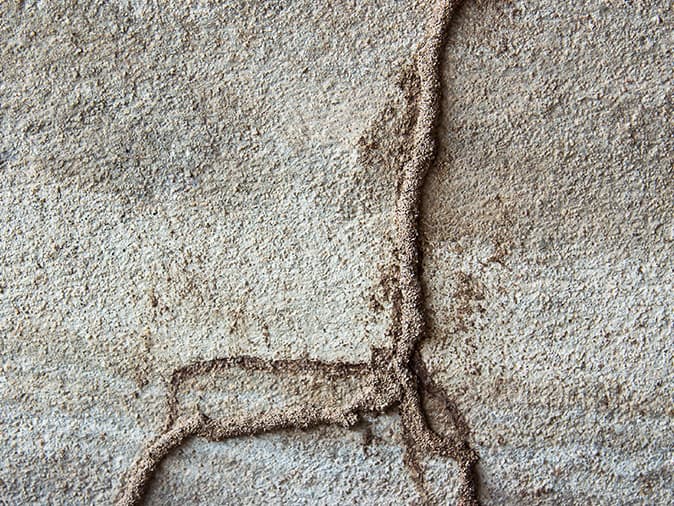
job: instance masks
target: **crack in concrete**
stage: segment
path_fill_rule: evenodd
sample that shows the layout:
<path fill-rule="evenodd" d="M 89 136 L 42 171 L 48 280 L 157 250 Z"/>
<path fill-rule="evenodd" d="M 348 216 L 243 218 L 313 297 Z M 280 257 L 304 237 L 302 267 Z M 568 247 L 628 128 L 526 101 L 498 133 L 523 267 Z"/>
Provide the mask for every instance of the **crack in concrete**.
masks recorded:
<path fill-rule="evenodd" d="M 430 19 L 425 42 L 416 58 L 419 87 L 416 99 L 417 108 L 411 158 L 404 163 L 396 210 L 398 269 L 398 286 L 393 298 L 392 348 L 372 349 L 371 362 L 349 363 L 302 359 L 296 360 L 271 360 L 248 356 L 235 356 L 197 362 L 175 370 L 170 379 L 167 399 L 168 413 L 163 431 L 143 452 L 127 473 L 116 502 L 118 506 L 130 506 L 142 503 L 147 485 L 161 462 L 169 453 L 190 437 L 197 436 L 215 442 L 237 437 L 260 435 L 267 432 L 294 429 L 307 429 L 321 425 L 353 426 L 366 414 L 382 414 L 392 408 L 397 408 L 400 415 L 406 449 L 404 461 L 425 504 L 431 500 L 424 482 L 424 468 L 419 456 L 424 452 L 454 459 L 460 468 L 459 505 L 464 506 L 478 505 L 476 466 L 479 457 L 467 442 L 468 428 L 455 405 L 428 372 L 419 352 L 419 345 L 424 336 L 426 323 L 423 305 L 424 301 L 420 277 L 419 222 L 420 197 L 426 175 L 436 156 L 436 128 L 439 116 L 441 91 L 440 78 L 441 59 L 449 23 L 461 0 L 438 0 Z M 293 373 L 320 373 L 335 378 L 367 377 L 367 391 L 356 396 L 345 406 L 302 406 L 264 414 L 214 419 L 201 412 L 191 416 L 179 417 L 178 392 L 182 383 L 191 378 L 228 370 L 233 368 L 249 371 L 266 371 L 281 375 Z M 454 436 L 442 436 L 430 426 L 423 405 L 423 392 L 443 403 L 456 427 Z"/>

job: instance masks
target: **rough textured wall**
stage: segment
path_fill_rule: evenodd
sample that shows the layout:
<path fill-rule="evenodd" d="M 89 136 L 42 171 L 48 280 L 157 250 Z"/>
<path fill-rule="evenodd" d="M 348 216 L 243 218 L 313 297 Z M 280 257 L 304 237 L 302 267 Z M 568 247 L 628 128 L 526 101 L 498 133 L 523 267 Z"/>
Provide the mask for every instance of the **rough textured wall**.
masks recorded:
<path fill-rule="evenodd" d="M 166 380 L 174 368 L 194 360 L 243 353 L 270 358 L 308 357 L 355 362 L 369 359 L 370 347 L 387 345 L 391 316 L 392 232 L 397 180 L 413 117 L 410 70 L 429 9 L 427 3 L 389 0 L 378 2 L 177 2 L 155 6 L 147 2 L 3 3 L 0 16 L 0 329 L 3 357 L 0 381 L 0 502 L 10 504 L 109 504 L 127 467 L 163 423 Z M 674 191 L 672 104 L 672 14 L 669 2 L 531 2 L 466 1 L 453 25 L 445 57 L 440 154 L 426 184 L 421 227 L 429 327 L 422 355 L 463 414 L 480 457 L 481 494 L 485 504 L 663 504 L 672 503 L 672 386 Z M 419 500 L 402 462 L 403 446 L 395 411 L 352 428 L 280 433 L 214 444 L 194 439 L 165 461 L 148 497 L 148 504 L 356 504 L 410 503 Z M 190 392 L 213 410 L 265 410 L 289 397 L 307 403 L 328 395 L 349 396 L 349 384 L 327 393 L 309 376 L 280 381 L 261 374 L 236 373 Z M 451 461 L 428 459 L 429 478 L 439 503 L 453 503 L 456 470 Z"/>

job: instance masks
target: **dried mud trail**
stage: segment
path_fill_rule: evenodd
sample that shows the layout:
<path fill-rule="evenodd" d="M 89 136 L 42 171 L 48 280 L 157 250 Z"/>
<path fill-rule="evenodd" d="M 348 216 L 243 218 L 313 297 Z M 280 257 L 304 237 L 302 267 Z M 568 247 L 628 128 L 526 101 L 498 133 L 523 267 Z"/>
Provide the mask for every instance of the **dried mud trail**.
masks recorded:
<path fill-rule="evenodd" d="M 429 375 L 417 349 L 425 333 L 424 297 L 420 277 L 419 225 L 420 197 L 427 172 L 435 160 L 437 148 L 436 133 L 441 101 L 440 69 L 448 28 L 459 2 L 440 0 L 433 7 L 424 39 L 416 57 L 416 74 L 418 86 L 414 102 L 416 113 L 409 158 L 404 165 L 396 211 L 396 249 L 398 257 L 397 292 L 395 296 L 390 348 L 373 349 L 371 362 L 343 363 L 312 360 L 270 360 L 247 356 L 223 357 L 191 364 L 175 370 L 169 382 L 167 419 L 162 433 L 145 449 L 126 475 L 116 503 L 120 506 L 141 505 L 148 484 L 162 460 L 189 437 L 198 436 L 214 442 L 236 437 L 253 436 L 277 430 L 306 429 L 322 425 L 352 426 L 365 414 L 382 414 L 386 409 L 397 408 L 400 414 L 406 448 L 405 462 L 424 502 L 429 502 L 420 454 L 433 454 L 454 459 L 460 468 L 459 503 L 463 506 L 478 505 L 475 469 L 477 456 L 467 443 L 467 432 L 452 402 Z M 300 372 L 337 378 L 363 378 L 367 387 L 339 408 L 329 404 L 271 411 L 261 416 L 253 415 L 216 419 L 200 412 L 189 416 L 180 416 L 179 391 L 184 382 L 195 377 L 224 372 L 233 368 L 246 371 L 266 371 L 282 376 Z M 434 397 L 451 413 L 455 425 L 454 436 L 442 436 L 430 427 L 423 405 L 424 394 Z"/>

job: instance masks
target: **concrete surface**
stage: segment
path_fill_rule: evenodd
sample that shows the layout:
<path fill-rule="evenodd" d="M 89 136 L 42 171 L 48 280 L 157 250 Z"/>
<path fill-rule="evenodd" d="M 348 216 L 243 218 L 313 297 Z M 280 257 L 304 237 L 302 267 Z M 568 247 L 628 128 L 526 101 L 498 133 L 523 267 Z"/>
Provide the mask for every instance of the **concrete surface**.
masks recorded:
<path fill-rule="evenodd" d="M 8 2 L 0 6 L 0 331 L 3 352 L 0 385 L 0 504 L 109 504 L 122 475 L 143 445 L 159 430 L 164 414 L 165 381 L 174 368 L 194 360 L 243 353 L 266 357 L 367 361 L 370 346 L 385 344 L 390 323 L 391 227 L 399 160 L 404 153 L 410 113 L 403 86 L 429 5 L 413 1 L 302 2 L 176 2 L 158 7 L 149 2 Z M 430 334 L 422 354 L 465 416 L 480 458 L 481 493 L 484 504 L 670 504 L 674 502 L 672 381 L 674 205 L 672 94 L 673 20 L 670 2 L 583 1 L 566 4 L 547 0 L 499 2 L 466 2 L 453 26 L 446 56 L 440 157 L 427 183 L 421 227 Z M 351 430 L 331 428 L 269 435 L 214 444 L 194 439 L 165 462 L 149 495 L 147 504 L 407 504 L 419 500 L 402 462 L 401 434 L 394 412 Z M 241 409 L 264 409 L 280 396 L 263 376 L 232 375 L 221 387 Z M 433 458 L 428 464 L 437 502 L 451 504 L 456 485 L 454 464 Z M 317 391 L 302 384 L 282 387 L 299 402 L 308 402 Z"/>

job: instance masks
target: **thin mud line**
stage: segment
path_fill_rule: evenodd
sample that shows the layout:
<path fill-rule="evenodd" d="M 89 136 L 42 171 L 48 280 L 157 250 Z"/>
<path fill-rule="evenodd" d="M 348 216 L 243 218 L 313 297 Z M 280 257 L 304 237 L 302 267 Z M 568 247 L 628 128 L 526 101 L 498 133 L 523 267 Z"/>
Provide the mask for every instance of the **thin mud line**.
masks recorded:
<path fill-rule="evenodd" d="M 148 484 L 164 458 L 187 439 L 196 436 L 215 442 L 237 437 L 254 436 L 273 431 L 307 429 L 323 425 L 354 426 L 366 415 L 380 415 L 395 407 L 400 415 L 406 449 L 404 461 L 424 504 L 430 502 L 430 495 L 424 481 L 423 454 L 433 454 L 453 459 L 459 466 L 459 506 L 478 506 L 476 466 L 479 457 L 468 443 L 468 427 L 446 392 L 433 380 L 421 358 L 419 346 L 425 335 L 426 319 L 423 306 L 424 300 L 420 276 L 419 221 L 421 192 L 427 172 L 435 160 L 437 148 L 436 129 L 440 112 L 441 85 L 440 81 L 441 61 L 449 24 L 461 0 L 438 0 L 429 21 L 425 41 L 415 61 L 419 88 L 415 92 L 416 115 L 411 156 L 404 164 L 395 213 L 398 262 L 397 287 L 394 292 L 392 327 L 389 333 L 393 342 L 391 348 L 373 348 L 370 362 L 350 363 L 303 359 L 293 360 L 271 360 L 244 355 L 197 362 L 176 369 L 170 377 L 167 398 L 168 412 L 163 431 L 143 452 L 127 473 L 116 501 L 117 506 L 141 505 Z M 233 368 L 248 371 L 262 371 L 284 376 L 295 373 L 321 374 L 333 378 L 365 378 L 367 388 L 340 408 L 333 406 L 302 406 L 268 413 L 215 419 L 200 412 L 189 417 L 179 417 L 178 393 L 185 380 Z M 430 426 L 423 404 L 424 392 L 438 399 L 449 412 L 457 434 L 443 437 Z"/>

